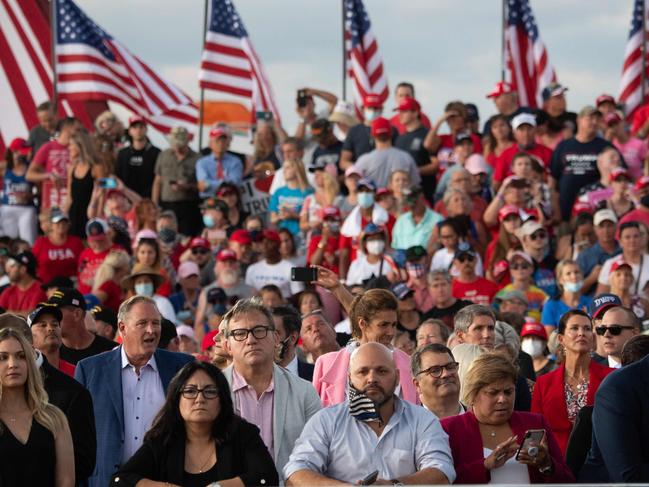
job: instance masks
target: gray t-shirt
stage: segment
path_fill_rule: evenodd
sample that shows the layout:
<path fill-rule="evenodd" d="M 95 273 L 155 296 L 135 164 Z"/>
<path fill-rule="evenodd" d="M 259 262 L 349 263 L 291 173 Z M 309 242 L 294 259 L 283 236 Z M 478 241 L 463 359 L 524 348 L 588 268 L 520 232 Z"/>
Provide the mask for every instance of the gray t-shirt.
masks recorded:
<path fill-rule="evenodd" d="M 421 178 L 416 164 L 412 156 L 404 150 L 393 147 L 385 149 L 376 149 L 359 157 L 354 166 L 363 171 L 364 177 L 368 178 L 374 181 L 378 188 L 387 187 L 391 174 L 397 170 L 402 170 L 408 172 L 411 180 L 411 184 L 416 185 L 420 184 Z"/>

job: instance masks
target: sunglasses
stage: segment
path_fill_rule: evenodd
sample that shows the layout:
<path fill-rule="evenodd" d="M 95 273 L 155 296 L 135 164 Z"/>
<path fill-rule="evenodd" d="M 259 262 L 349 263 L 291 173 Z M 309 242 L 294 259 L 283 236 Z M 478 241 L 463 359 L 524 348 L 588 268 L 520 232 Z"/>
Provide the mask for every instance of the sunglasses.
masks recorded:
<path fill-rule="evenodd" d="M 608 326 L 597 326 L 595 329 L 597 336 L 604 336 L 608 330 L 612 336 L 619 336 L 624 329 L 633 329 L 633 326 L 615 325 L 610 325 Z"/>
<path fill-rule="evenodd" d="M 196 248 L 191 251 L 193 255 L 204 255 L 208 253 L 209 251 L 210 250 L 200 248 Z"/>
<path fill-rule="evenodd" d="M 531 239 L 535 241 L 535 240 L 542 239 L 546 239 L 547 237 L 547 233 L 543 231 L 539 231 L 541 232 L 536 232 L 530 236 Z"/>
<path fill-rule="evenodd" d="M 525 263 L 522 263 L 518 264 L 514 264 L 510 265 L 510 269 L 517 270 L 522 270 L 529 269 L 531 266 L 529 264 Z"/>
<path fill-rule="evenodd" d="M 466 261 L 471 262 L 475 261 L 475 257 L 473 255 L 467 254 L 463 254 L 456 258 L 461 263 L 468 262 Z"/>

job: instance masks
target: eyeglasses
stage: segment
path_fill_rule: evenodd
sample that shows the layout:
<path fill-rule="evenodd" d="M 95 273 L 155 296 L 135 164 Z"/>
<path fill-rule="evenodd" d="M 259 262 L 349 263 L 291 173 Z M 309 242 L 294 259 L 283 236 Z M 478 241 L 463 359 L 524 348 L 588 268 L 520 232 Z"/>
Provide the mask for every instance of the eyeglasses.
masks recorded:
<path fill-rule="evenodd" d="M 533 240 L 544 239 L 548 238 L 547 237 L 547 233 L 543 231 L 538 231 L 540 232 L 536 232 L 529 237 Z"/>
<path fill-rule="evenodd" d="M 525 269 L 529 269 L 531 266 L 529 264 L 525 263 L 520 263 L 522 264 L 514 264 L 510 265 L 510 269 L 514 270 Z"/>
<path fill-rule="evenodd" d="M 463 263 L 467 261 L 472 262 L 476 259 L 475 258 L 473 255 L 467 254 L 463 254 L 456 258 L 461 263 Z"/>
<path fill-rule="evenodd" d="M 456 372 L 458 370 L 459 364 L 458 362 L 450 362 L 446 364 L 439 366 L 432 366 L 424 370 L 420 371 L 417 375 L 423 374 L 427 374 L 432 377 L 437 378 L 441 377 L 444 369 L 450 373 Z"/>
<path fill-rule="evenodd" d="M 610 325 L 608 326 L 598 326 L 595 328 L 596 334 L 600 336 L 604 336 L 608 330 L 612 336 L 616 336 L 620 335 L 624 329 L 633 329 L 633 326 L 615 325 Z"/>
<path fill-rule="evenodd" d="M 209 251 L 210 250 L 200 248 L 196 248 L 191 251 L 193 255 L 204 255 L 208 253 Z"/>
<path fill-rule="evenodd" d="M 207 386 L 201 389 L 194 386 L 190 386 L 182 389 L 181 392 L 182 396 L 187 399 L 193 399 L 197 398 L 199 393 L 202 393 L 204 399 L 209 400 L 214 399 L 218 397 L 219 391 L 216 386 Z"/>
<path fill-rule="evenodd" d="M 456 235 L 454 234 L 440 234 L 440 238 L 443 240 L 452 239 L 456 237 Z"/>
<path fill-rule="evenodd" d="M 251 333 L 257 339 L 261 339 L 266 338 L 269 331 L 275 331 L 275 328 L 271 326 L 266 326 L 261 325 L 248 329 L 243 328 L 231 330 L 227 336 L 232 337 L 236 341 L 245 341 Z"/>

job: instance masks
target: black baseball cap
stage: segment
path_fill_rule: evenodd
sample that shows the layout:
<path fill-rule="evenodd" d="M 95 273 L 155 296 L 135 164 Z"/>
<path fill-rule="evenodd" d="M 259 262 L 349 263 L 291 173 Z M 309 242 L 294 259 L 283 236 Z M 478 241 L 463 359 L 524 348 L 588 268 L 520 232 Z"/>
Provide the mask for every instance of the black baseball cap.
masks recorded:
<path fill-rule="evenodd" d="M 51 288 L 73 288 L 73 283 L 71 279 L 67 277 L 61 276 L 56 276 L 46 283 L 41 285 L 41 289 L 45 290 Z"/>
<path fill-rule="evenodd" d="M 464 242 L 460 242 L 454 255 L 454 259 L 457 259 L 463 255 L 469 255 L 473 257 L 477 255 L 475 251 L 468 243 Z"/>
<path fill-rule="evenodd" d="M 609 293 L 605 293 L 594 297 L 588 311 L 592 319 L 597 319 L 601 317 L 605 311 L 612 307 L 618 306 L 622 306 L 622 303 L 620 299 L 617 295 Z"/>
<path fill-rule="evenodd" d="M 40 317 L 45 314 L 50 314 L 54 316 L 59 322 L 62 320 L 62 313 L 60 309 L 55 305 L 45 302 L 47 303 L 39 303 L 35 309 L 28 315 L 27 319 L 27 323 L 30 327 L 37 322 Z"/>
<path fill-rule="evenodd" d="M 87 305 L 84 296 L 76 289 L 63 287 L 56 290 L 49 299 L 47 303 L 58 307 L 69 306 L 74 306 L 84 310 L 86 310 Z"/>
<path fill-rule="evenodd" d="M 427 253 L 424 247 L 420 245 L 410 247 L 406 251 L 406 260 L 410 262 L 418 260 L 427 255 Z"/>
<path fill-rule="evenodd" d="M 35 256 L 29 251 L 25 251 L 18 254 L 10 255 L 9 254 L 9 258 L 15 261 L 20 265 L 26 266 L 28 272 L 32 277 L 36 277 L 36 273 L 37 263 Z"/>
<path fill-rule="evenodd" d="M 117 330 L 117 314 L 112 310 L 104 306 L 100 305 L 96 305 L 91 308 L 90 312 L 94 319 L 100 321 L 104 322 L 108 324 L 115 330 Z"/>

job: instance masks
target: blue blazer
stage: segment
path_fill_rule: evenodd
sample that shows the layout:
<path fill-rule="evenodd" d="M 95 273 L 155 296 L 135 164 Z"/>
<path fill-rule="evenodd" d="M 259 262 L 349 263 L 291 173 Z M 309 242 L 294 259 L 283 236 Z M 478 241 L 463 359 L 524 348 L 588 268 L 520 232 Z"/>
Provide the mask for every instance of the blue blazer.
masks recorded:
<path fill-rule="evenodd" d="M 104 487 L 108 485 L 111 477 L 118 469 L 121 463 L 124 440 L 124 420 L 121 375 L 121 346 L 116 349 L 82 360 L 77 364 L 74 378 L 87 388 L 93 398 L 95 422 L 97 437 L 97 457 L 95 469 L 92 476 L 88 480 L 90 487 Z M 185 364 L 194 360 L 193 356 L 157 349 L 154 355 L 165 393 L 172 378 Z"/>
<path fill-rule="evenodd" d="M 649 447 L 647 443 L 649 436 L 649 355 L 641 360 L 626 366 L 610 374 L 601 384 L 595 397 L 593 416 L 593 432 L 591 449 L 579 476 L 580 482 L 599 483 L 649 483 Z"/>

